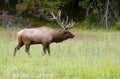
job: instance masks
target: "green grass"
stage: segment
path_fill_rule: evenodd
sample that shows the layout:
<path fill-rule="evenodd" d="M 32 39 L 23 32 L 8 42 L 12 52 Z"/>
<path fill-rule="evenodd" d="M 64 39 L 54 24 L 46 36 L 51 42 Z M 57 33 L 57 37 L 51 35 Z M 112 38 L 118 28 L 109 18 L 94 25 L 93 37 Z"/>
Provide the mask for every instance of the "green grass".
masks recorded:
<path fill-rule="evenodd" d="M 0 79 L 119 79 L 120 77 L 120 32 L 118 31 L 93 31 L 71 30 L 75 33 L 76 37 L 74 39 L 70 39 L 61 43 L 57 44 L 55 43 L 51 44 L 51 55 L 50 57 L 47 53 L 45 56 L 42 56 L 43 51 L 41 45 L 37 45 L 31 46 L 30 50 L 31 58 L 24 52 L 24 47 L 21 48 L 17 53 L 16 57 L 13 58 L 13 53 L 14 49 L 17 45 L 16 32 L 18 30 L 11 29 L 13 30 L 1 28 L 0 31 Z"/>

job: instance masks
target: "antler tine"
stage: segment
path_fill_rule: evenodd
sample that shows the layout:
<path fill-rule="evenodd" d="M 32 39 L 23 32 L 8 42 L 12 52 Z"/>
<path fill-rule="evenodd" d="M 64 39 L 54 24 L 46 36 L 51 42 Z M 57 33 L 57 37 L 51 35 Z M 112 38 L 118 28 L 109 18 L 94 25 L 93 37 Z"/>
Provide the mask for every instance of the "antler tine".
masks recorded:
<path fill-rule="evenodd" d="M 61 21 L 61 10 L 59 10 L 57 14 L 57 19 L 56 20 L 59 25 L 65 30 L 64 21 Z"/>
<path fill-rule="evenodd" d="M 61 23 L 65 30 L 64 20 L 65 19 L 61 20 L 61 10 L 59 10 L 57 15 L 58 17 L 59 22 Z"/>
<path fill-rule="evenodd" d="M 69 29 L 73 27 L 75 25 L 75 21 L 74 20 L 69 28 L 68 26 Z"/>
<path fill-rule="evenodd" d="M 60 20 L 61 16 L 61 12 L 59 11 L 57 16 L 57 18 L 53 12 L 52 10 L 51 14 L 53 18 L 50 19 L 55 19 L 60 26 L 64 29 L 65 29 L 64 25 L 62 24 Z"/>
<path fill-rule="evenodd" d="M 62 23 L 63 25 L 65 21 L 65 20 L 63 18 Z"/>
<path fill-rule="evenodd" d="M 65 27 L 68 22 L 68 15 L 66 21 L 64 20 L 66 19 L 61 20 L 61 10 L 59 10 L 57 15 L 59 20 L 64 26 Z M 65 25 L 64 23 L 65 21 Z"/>
<path fill-rule="evenodd" d="M 64 18 L 62 21 L 61 18 L 61 10 L 59 10 L 58 13 L 58 17 L 59 21 L 64 25 L 65 28 L 64 22 L 65 22 Z"/>
<path fill-rule="evenodd" d="M 68 23 L 68 21 L 69 17 L 67 16 L 65 24 L 66 26 Z"/>
<path fill-rule="evenodd" d="M 65 25 L 64 27 L 63 23 L 60 23 L 57 19 L 57 23 L 65 30 Z"/>
<path fill-rule="evenodd" d="M 71 23 L 70 23 L 64 28 L 68 29 L 70 27 Z"/>
<path fill-rule="evenodd" d="M 71 22 L 64 28 L 68 29 L 72 28 L 74 26 L 75 22 L 76 21 L 71 20 Z"/>
<path fill-rule="evenodd" d="M 55 20 L 59 18 L 55 17 L 55 15 L 52 10 L 51 14 L 53 18 L 50 19 L 55 19 Z"/>
<path fill-rule="evenodd" d="M 54 20 L 65 30 L 73 27 L 75 23 L 75 21 L 71 20 L 69 23 L 69 19 L 68 15 L 66 19 L 61 19 L 61 11 L 60 9 L 57 13 L 57 16 L 55 16 L 55 15 L 52 11 L 51 14 L 53 18 L 51 19 Z"/>
<path fill-rule="evenodd" d="M 57 16 L 60 21 L 61 21 L 61 10 L 59 10 Z"/>

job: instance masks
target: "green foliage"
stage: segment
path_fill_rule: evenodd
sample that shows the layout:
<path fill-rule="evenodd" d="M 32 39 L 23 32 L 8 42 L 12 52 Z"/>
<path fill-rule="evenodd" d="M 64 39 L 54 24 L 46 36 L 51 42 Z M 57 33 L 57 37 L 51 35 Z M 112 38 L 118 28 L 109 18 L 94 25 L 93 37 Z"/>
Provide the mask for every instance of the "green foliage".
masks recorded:
<path fill-rule="evenodd" d="M 23 3 L 21 4 L 16 4 L 16 10 L 18 11 L 18 15 L 20 15 L 25 12 L 28 8 L 28 4 Z"/>
<path fill-rule="evenodd" d="M 116 30 L 120 30 L 120 22 L 116 22 L 113 26 L 112 28 Z"/>
<path fill-rule="evenodd" d="M 99 14 L 99 11 L 97 9 L 93 9 L 93 14 Z"/>
<path fill-rule="evenodd" d="M 89 0 L 86 0 L 79 2 L 79 6 L 81 6 L 85 9 L 87 9 L 89 6 Z"/>
<path fill-rule="evenodd" d="M 58 9 L 66 4 L 66 2 L 69 3 L 67 1 L 61 0 L 23 0 L 23 3 L 21 4 L 17 4 L 16 7 L 17 11 L 19 11 L 23 13 L 25 12 L 26 13 L 27 11 L 27 14 L 34 15 L 37 13 L 39 13 L 39 14 L 43 12 L 44 11 L 48 12 L 53 11 L 57 11 Z"/>
<path fill-rule="evenodd" d="M 79 28 L 80 30 L 80 28 L 84 29 L 88 29 L 90 25 L 89 24 L 87 19 L 86 19 L 80 23 L 76 23 L 76 27 L 77 26 L 76 28 Z"/>
<path fill-rule="evenodd" d="M 8 10 L 9 12 L 9 14 L 13 14 L 15 16 L 21 16 L 31 19 L 31 21 L 33 23 L 30 25 L 34 25 L 36 26 L 43 25 L 38 23 L 41 22 L 39 23 L 45 22 L 44 19 L 40 20 L 38 20 L 39 17 L 40 19 L 44 16 L 42 15 L 49 15 L 51 11 L 55 11 L 54 12 L 58 11 L 58 9 L 61 9 L 63 14 L 63 18 L 65 16 L 69 16 L 71 20 L 72 19 L 73 19 L 78 23 L 77 25 L 78 26 L 75 26 L 79 28 L 79 26 L 82 27 L 83 23 L 87 23 L 88 24 L 83 24 L 87 26 L 84 27 L 87 28 L 85 27 L 94 28 L 99 28 L 97 27 L 100 23 L 102 25 L 100 26 L 105 27 L 105 14 L 107 1 L 105 0 L 1 0 L 0 3 L 0 14 L 2 14 L 2 10 Z M 118 28 L 119 30 L 118 23 L 118 19 L 120 19 L 120 15 L 119 10 L 120 12 L 119 4 L 120 4 L 119 0 L 109 0 L 110 2 L 108 12 L 108 22 L 110 26 L 111 24 L 111 28 Z M 48 24 L 48 22 L 47 20 L 44 24 Z M 31 18 L 37 19 L 35 20 L 32 19 Z M 82 25 L 79 25 L 78 24 L 82 24 Z M 21 1 L 21 3 L 18 2 Z M 0 19 L 1 21 L 1 17 Z M 103 22 L 101 23 L 99 22 Z M 114 24 L 115 22 L 115 26 Z"/>
<path fill-rule="evenodd" d="M 43 1 L 44 4 L 45 5 L 47 10 L 50 11 L 57 11 L 60 7 L 61 5 L 61 7 L 64 6 L 64 2 L 59 0 L 55 0 L 51 1 L 53 0 L 48 1 L 50 0 L 47 0 Z"/>

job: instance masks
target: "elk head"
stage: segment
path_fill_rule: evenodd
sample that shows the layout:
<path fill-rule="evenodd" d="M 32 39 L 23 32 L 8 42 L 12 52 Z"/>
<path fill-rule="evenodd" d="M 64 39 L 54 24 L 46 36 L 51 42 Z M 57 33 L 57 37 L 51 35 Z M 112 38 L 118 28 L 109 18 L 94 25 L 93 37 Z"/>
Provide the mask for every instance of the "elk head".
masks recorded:
<path fill-rule="evenodd" d="M 51 13 L 52 17 L 51 20 L 55 20 L 63 29 L 63 35 L 65 39 L 72 38 L 75 36 L 70 32 L 69 31 L 68 29 L 72 28 L 74 26 L 75 22 L 76 21 L 71 20 L 70 22 L 68 17 L 68 15 L 65 21 L 65 19 L 61 19 L 61 11 L 60 9 L 56 15 L 52 12 Z"/>

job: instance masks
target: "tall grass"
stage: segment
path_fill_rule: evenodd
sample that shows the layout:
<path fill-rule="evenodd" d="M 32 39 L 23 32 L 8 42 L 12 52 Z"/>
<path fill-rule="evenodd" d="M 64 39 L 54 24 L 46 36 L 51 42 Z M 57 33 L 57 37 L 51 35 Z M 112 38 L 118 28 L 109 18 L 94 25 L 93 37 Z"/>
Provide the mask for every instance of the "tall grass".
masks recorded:
<path fill-rule="evenodd" d="M 17 30 L 4 29 L 0 29 L 0 79 L 119 79 L 120 77 L 120 32 L 116 31 L 85 31 L 71 30 L 75 33 L 76 37 L 74 39 L 70 39 L 61 43 L 57 44 L 55 43 L 51 44 L 51 55 L 50 57 L 47 53 L 45 56 L 42 56 L 43 51 L 41 45 L 37 45 L 31 46 L 30 50 L 31 58 L 24 52 L 24 47 L 21 48 L 17 53 L 16 57 L 13 58 L 13 55 L 14 47 L 17 46 L 16 32 Z"/>

